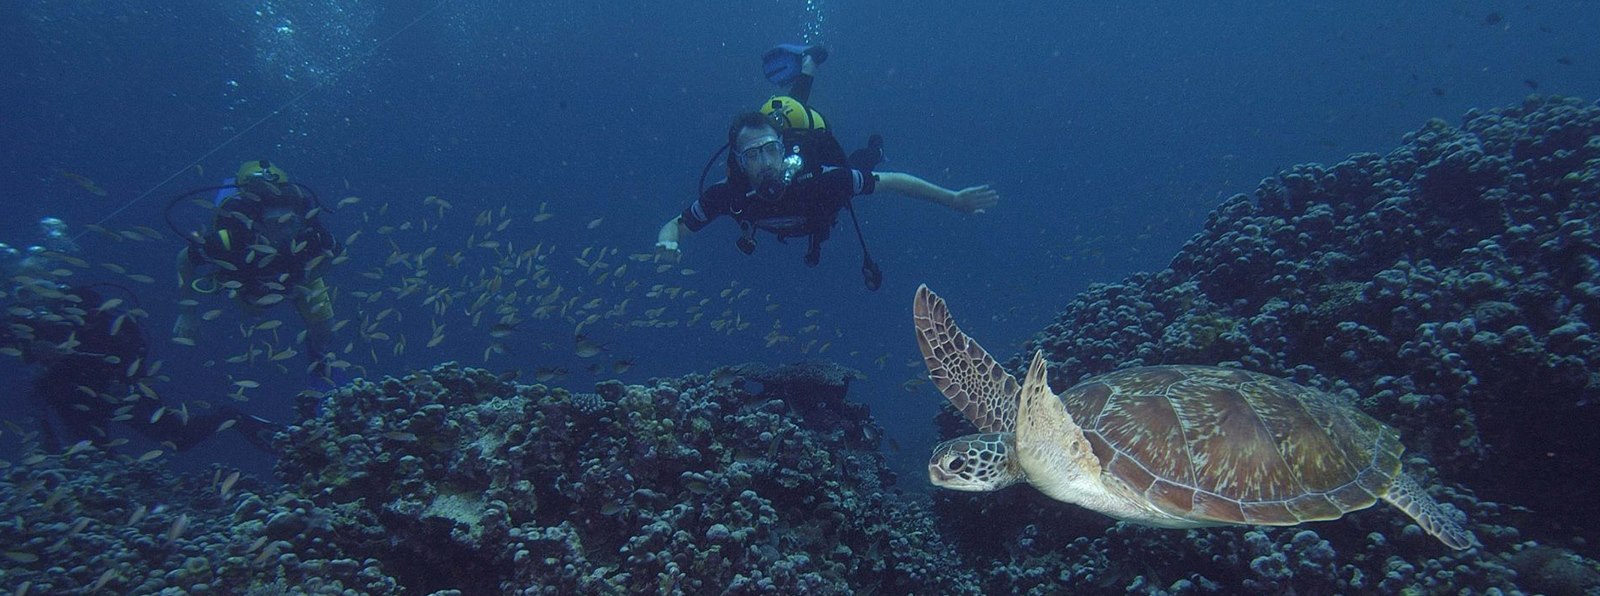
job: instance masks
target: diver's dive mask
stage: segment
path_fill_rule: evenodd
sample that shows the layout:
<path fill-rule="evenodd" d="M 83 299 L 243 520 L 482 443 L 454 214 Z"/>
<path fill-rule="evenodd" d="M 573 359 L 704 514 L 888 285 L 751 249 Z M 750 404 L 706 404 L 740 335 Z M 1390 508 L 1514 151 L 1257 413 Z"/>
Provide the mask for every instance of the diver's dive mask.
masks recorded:
<path fill-rule="evenodd" d="M 742 168 L 751 169 L 751 163 L 758 161 L 764 162 L 774 160 L 782 157 L 784 149 L 781 139 L 776 137 L 767 137 L 764 141 L 752 146 L 739 150 L 736 154 Z"/>

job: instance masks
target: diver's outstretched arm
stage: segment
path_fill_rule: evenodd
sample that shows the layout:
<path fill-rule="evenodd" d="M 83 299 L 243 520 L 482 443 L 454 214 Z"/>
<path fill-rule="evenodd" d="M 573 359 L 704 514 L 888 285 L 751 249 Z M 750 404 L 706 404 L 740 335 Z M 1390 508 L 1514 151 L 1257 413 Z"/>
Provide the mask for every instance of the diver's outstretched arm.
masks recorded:
<path fill-rule="evenodd" d="M 958 191 L 947 189 L 912 175 L 895 172 L 877 172 L 878 181 L 876 185 L 876 191 L 888 191 L 939 204 L 964 213 L 981 213 L 997 204 L 999 200 L 998 192 L 986 185 L 965 188 Z"/>

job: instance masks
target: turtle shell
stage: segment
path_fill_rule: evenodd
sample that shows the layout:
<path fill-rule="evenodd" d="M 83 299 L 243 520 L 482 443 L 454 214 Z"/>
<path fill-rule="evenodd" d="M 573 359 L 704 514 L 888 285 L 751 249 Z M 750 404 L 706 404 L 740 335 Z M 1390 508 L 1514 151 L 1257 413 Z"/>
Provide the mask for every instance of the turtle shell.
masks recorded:
<path fill-rule="evenodd" d="M 1241 370 L 1200 366 L 1156 366 L 1126 369 L 1091 378 L 1059 394 L 1076 423 L 1082 427 L 1111 489 L 1143 498 L 1166 513 L 1200 522 L 1286 525 L 1341 517 L 1344 513 L 1368 507 L 1384 495 L 1399 472 L 1403 448 L 1396 431 L 1326 393 L 1266 375 Z"/>

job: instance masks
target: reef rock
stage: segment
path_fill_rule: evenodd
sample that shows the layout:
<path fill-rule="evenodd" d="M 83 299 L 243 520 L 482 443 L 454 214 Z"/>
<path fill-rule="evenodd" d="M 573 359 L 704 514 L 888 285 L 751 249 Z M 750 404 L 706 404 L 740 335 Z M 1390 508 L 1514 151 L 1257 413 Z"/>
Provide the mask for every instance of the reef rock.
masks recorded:
<path fill-rule="evenodd" d="M 470 593 L 758 592 L 843 594 L 867 590 L 960 592 L 975 584 L 934 530 L 926 509 L 893 497 L 882 456 L 863 438 L 879 436 L 864 407 L 846 402 L 838 388 L 845 376 L 809 367 L 740 370 L 740 374 L 763 382 L 765 392 L 749 393 L 742 383 L 697 376 L 633 387 L 607 381 L 590 394 L 503 382 L 488 372 L 448 364 L 398 379 L 355 383 L 305 408 L 316 413 L 287 431 L 277 474 L 332 518 L 334 533 L 355 538 L 341 546 L 354 555 L 380 560 L 402 587 L 426 592 L 451 588 Z"/>

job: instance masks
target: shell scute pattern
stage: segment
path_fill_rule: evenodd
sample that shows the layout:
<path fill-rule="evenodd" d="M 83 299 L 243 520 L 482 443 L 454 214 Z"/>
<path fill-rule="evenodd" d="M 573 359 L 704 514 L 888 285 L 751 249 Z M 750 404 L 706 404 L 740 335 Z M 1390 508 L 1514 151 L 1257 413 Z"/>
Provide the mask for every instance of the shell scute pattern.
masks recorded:
<path fill-rule="evenodd" d="M 1084 421 L 1083 430 L 1103 468 L 1128 491 L 1141 496 L 1163 512 L 1190 518 L 1235 523 L 1278 524 L 1338 518 L 1346 512 L 1371 506 L 1399 473 L 1401 446 L 1396 432 L 1327 394 L 1272 377 L 1239 370 L 1199 366 L 1157 366 L 1112 372 L 1079 384 L 1061 394 L 1074 418 Z"/>

